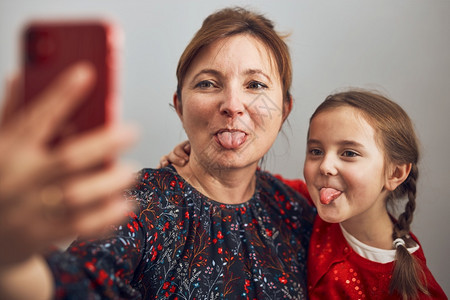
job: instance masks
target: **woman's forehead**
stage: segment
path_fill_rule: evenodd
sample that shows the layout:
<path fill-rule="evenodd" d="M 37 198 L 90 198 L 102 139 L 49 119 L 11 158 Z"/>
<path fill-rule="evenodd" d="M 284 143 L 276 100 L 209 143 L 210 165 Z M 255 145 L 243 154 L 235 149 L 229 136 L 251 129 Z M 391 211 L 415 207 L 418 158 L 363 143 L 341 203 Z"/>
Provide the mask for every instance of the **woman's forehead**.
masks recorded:
<path fill-rule="evenodd" d="M 190 66 L 188 70 L 187 75 L 197 72 L 202 69 L 213 69 L 219 72 L 246 72 L 249 70 L 260 70 L 273 80 L 279 78 L 279 76 L 272 53 L 267 46 L 258 39 L 248 34 L 240 34 L 229 37 L 223 38 L 214 42 L 200 50 Z"/>

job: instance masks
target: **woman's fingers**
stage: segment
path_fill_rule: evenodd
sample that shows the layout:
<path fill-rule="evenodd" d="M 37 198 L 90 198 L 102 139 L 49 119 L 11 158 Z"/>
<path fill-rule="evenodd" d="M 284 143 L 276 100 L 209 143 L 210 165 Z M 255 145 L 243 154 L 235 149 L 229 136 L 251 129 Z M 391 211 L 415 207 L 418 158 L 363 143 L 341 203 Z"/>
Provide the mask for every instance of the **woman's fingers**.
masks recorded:
<path fill-rule="evenodd" d="M 132 144 L 136 136 L 133 131 L 125 128 L 114 130 L 109 128 L 90 133 L 86 136 L 75 139 L 59 148 L 53 150 L 42 146 L 31 144 L 18 145 L 13 142 L 6 143 L 0 146 L 3 150 L 4 157 L 0 159 L 0 190 L 3 200 L 4 205 L 10 197 L 9 194 L 17 194 L 19 190 L 25 186 L 45 186 L 49 182 L 53 182 L 57 183 L 68 177 L 76 178 L 83 175 L 88 176 L 94 167 L 100 168 L 99 166 L 114 162 L 119 153 Z M 6 145 L 10 149 L 3 149 Z M 5 142 L 5 138 L 1 140 Z"/>
<path fill-rule="evenodd" d="M 111 225 L 120 225 L 127 217 L 129 212 L 133 211 L 135 208 L 135 203 L 131 201 L 126 201 L 122 193 L 119 195 L 114 195 L 107 201 L 102 202 L 93 209 L 90 209 L 79 213 L 72 222 L 72 229 L 74 233 L 84 237 L 97 237 L 102 235 L 112 229 Z"/>
<path fill-rule="evenodd" d="M 24 190 L 20 199 L 16 199 L 14 206 L 7 207 L 8 213 L 0 218 L 0 235 L 4 238 L 4 242 L 10 244 L 13 249 L 17 245 L 28 245 L 23 253 L 16 253 L 0 252 L 3 256 L 22 260 L 27 253 L 44 249 L 47 245 L 65 239 L 70 236 L 85 235 L 95 233 L 101 233 L 103 229 L 123 221 L 127 212 L 131 211 L 133 202 L 126 199 L 123 191 L 134 183 L 135 175 L 129 165 L 115 165 L 108 169 L 100 170 L 76 179 L 71 179 L 66 182 L 53 182 L 45 186 Z M 27 237 L 24 241 L 23 236 Z"/>
<path fill-rule="evenodd" d="M 93 67 L 87 63 L 78 63 L 65 71 L 29 105 L 19 112 L 15 124 L 21 135 L 26 134 L 33 141 L 39 142 L 46 141 L 58 130 L 59 126 L 78 105 L 84 100 L 84 96 L 89 92 L 95 81 L 95 73 Z"/>
<path fill-rule="evenodd" d="M 45 177 L 45 169 L 43 166 L 48 165 L 48 159 L 45 158 L 39 150 L 29 146 L 28 148 L 18 148 L 13 144 L 9 144 L 9 150 L 6 146 L 0 149 L 2 156 L 0 159 L 0 208 L 12 201 L 19 201 L 16 196 L 21 194 L 21 190 L 25 188 L 25 187 L 30 190 L 40 185 L 39 181 Z M 5 138 L 1 140 L 5 143 Z"/>
<path fill-rule="evenodd" d="M 124 190 L 131 187 L 135 179 L 134 169 L 127 165 L 122 165 L 117 164 L 87 175 L 83 175 L 78 178 L 72 179 L 67 183 L 63 189 L 64 191 L 65 203 L 71 211 L 82 210 L 96 205 L 96 203 L 114 194 L 123 193 Z"/>
<path fill-rule="evenodd" d="M 16 73 L 7 78 L 5 88 L 5 93 L 2 105 L 3 105 L 1 114 L 0 119 L 0 127 L 4 127 L 8 122 L 13 115 L 17 108 L 20 102 L 22 90 L 20 87 L 21 78 L 19 74 Z"/>
<path fill-rule="evenodd" d="M 138 137 L 138 132 L 135 126 L 125 125 L 117 125 L 113 126 L 104 126 L 82 135 L 76 136 L 65 142 L 54 150 L 53 156 L 56 169 L 62 173 L 73 172 L 77 172 L 97 166 L 102 163 L 106 163 L 112 160 L 125 150 L 132 146 L 136 141 Z"/>

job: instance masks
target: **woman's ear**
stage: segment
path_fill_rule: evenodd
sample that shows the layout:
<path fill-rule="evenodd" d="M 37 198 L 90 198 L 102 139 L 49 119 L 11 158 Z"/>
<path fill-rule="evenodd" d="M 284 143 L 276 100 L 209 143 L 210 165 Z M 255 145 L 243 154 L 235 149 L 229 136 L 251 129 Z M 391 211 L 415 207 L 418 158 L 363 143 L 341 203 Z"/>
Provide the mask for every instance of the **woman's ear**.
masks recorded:
<path fill-rule="evenodd" d="M 283 101 L 283 124 L 285 120 L 286 120 L 290 113 L 292 109 L 293 103 L 293 99 L 291 95 L 289 95 L 289 97 L 288 101 Z"/>
<path fill-rule="evenodd" d="M 173 96 L 173 105 L 181 121 L 182 121 L 182 105 L 181 100 L 178 96 L 178 94 L 176 91 Z"/>
<path fill-rule="evenodd" d="M 412 164 L 410 163 L 408 164 L 394 165 L 392 170 L 391 168 L 386 184 L 386 189 L 390 191 L 393 191 L 401 184 L 406 180 L 411 170 Z"/>

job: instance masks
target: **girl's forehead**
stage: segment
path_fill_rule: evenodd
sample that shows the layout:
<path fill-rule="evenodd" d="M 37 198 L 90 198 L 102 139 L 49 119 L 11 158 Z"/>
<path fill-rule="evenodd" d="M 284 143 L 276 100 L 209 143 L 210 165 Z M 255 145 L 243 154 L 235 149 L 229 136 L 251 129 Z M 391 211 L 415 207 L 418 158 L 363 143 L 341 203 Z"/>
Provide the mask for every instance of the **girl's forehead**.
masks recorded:
<path fill-rule="evenodd" d="M 340 138 L 344 136 L 349 138 L 352 137 L 359 138 L 364 137 L 366 141 L 376 139 L 376 132 L 369 119 L 361 110 L 344 104 L 343 106 L 328 108 L 316 114 L 311 121 L 309 130 L 309 134 L 323 135 L 327 134 L 336 138 Z"/>

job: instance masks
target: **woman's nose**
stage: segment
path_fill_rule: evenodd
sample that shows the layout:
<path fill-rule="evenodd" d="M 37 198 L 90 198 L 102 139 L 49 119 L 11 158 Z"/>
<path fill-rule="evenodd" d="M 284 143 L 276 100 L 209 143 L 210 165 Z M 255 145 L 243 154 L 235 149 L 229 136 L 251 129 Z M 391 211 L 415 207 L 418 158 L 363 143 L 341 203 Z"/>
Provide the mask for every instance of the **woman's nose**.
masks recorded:
<path fill-rule="evenodd" d="M 323 159 L 319 166 L 321 174 L 329 176 L 332 176 L 337 175 L 337 171 L 335 159 L 329 155 L 325 155 L 323 158 Z"/>
<path fill-rule="evenodd" d="M 236 91 L 230 89 L 223 94 L 223 99 L 220 104 L 220 113 L 229 117 L 233 118 L 237 116 L 243 115 L 245 110 L 245 106 L 243 100 L 244 96 L 239 93 Z"/>

